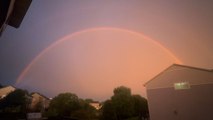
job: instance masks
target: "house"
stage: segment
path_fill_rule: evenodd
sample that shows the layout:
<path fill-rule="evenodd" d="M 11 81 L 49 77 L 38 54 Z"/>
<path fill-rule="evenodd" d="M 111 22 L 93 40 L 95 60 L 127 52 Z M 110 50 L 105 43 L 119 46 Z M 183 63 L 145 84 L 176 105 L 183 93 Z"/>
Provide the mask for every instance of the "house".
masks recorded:
<path fill-rule="evenodd" d="M 16 88 L 12 86 L 5 86 L 7 87 L 0 88 L 0 99 L 4 98 L 5 97 L 10 93 L 16 90 Z"/>
<path fill-rule="evenodd" d="M 151 80 L 145 84 L 147 92 L 148 103 L 149 107 L 150 117 L 151 120 L 213 120 L 213 71 L 211 70 L 204 69 L 187 66 L 182 65 L 174 64 L 159 74 Z"/>
<path fill-rule="evenodd" d="M 35 92 L 33 93 L 31 93 L 32 98 L 30 106 L 30 109 L 33 111 L 40 112 L 48 108 L 49 107 L 50 99 L 47 97 L 39 93 Z"/>
<path fill-rule="evenodd" d="M 101 109 L 102 105 L 98 102 L 90 102 L 92 103 L 88 103 L 97 110 Z"/>

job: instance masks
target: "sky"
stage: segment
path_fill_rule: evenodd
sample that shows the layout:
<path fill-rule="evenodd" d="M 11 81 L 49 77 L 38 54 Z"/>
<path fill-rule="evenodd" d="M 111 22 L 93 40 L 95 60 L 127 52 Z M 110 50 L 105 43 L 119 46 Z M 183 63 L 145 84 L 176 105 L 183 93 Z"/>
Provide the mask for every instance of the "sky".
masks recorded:
<path fill-rule="evenodd" d="M 188 0 L 184 1 L 174 0 L 107 0 L 92 0 L 88 1 L 84 0 L 80 1 L 68 0 L 33 0 L 20 28 L 16 29 L 8 26 L 4 32 L 0 39 L 0 83 L 4 85 L 13 85 L 31 91 L 40 92 L 47 96 L 52 97 L 61 92 L 72 92 L 83 98 L 93 98 L 97 100 L 104 100 L 110 98 L 115 87 L 123 85 L 131 88 L 133 93 L 146 96 L 146 92 L 143 84 L 172 64 L 177 63 L 197 67 L 208 69 L 213 69 L 213 43 L 212 39 L 213 23 L 213 0 Z"/>

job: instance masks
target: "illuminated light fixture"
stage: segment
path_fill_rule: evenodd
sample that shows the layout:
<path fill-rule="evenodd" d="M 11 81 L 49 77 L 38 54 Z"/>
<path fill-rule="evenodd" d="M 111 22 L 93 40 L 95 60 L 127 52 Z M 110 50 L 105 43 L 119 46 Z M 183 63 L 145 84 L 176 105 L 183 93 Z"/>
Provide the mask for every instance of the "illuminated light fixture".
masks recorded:
<path fill-rule="evenodd" d="M 174 89 L 177 90 L 190 89 L 190 85 L 189 82 L 180 82 L 178 83 L 174 83 Z"/>

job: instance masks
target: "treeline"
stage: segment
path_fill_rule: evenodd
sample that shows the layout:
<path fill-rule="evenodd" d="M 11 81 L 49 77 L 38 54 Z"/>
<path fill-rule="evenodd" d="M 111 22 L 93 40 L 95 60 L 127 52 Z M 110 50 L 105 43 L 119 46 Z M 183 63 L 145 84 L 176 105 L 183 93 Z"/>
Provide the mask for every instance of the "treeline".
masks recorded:
<path fill-rule="evenodd" d="M 27 111 L 28 106 L 30 103 L 31 102 L 30 99 L 28 91 L 19 89 L 18 89 L 14 91 L 9 93 L 7 96 L 0 99 L 0 113 L 26 113 Z"/>
<path fill-rule="evenodd" d="M 48 117 L 49 118 L 54 118 L 58 117 L 60 118 L 64 117 L 72 119 L 89 120 L 98 119 L 98 115 L 96 114 L 97 112 L 95 108 L 89 105 L 89 104 L 90 103 L 85 100 L 78 98 L 78 96 L 72 93 L 62 93 L 60 94 L 51 100 L 50 105 L 47 111 L 45 113 L 44 111 L 44 116 Z"/>
<path fill-rule="evenodd" d="M 61 118 L 81 120 L 144 120 L 149 118 L 149 114 L 148 109 L 147 100 L 139 95 L 132 95 L 131 93 L 131 89 L 123 86 L 121 86 L 114 89 L 114 95 L 108 100 L 102 103 L 102 108 L 97 110 L 89 104 L 94 101 L 91 99 L 86 99 L 86 100 L 79 98 L 76 94 L 70 93 L 62 93 L 58 95 L 51 100 L 48 108 L 43 111 L 41 111 L 44 117 L 51 119 L 57 118 L 61 119 Z M 29 93 L 25 90 L 18 89 L 10 93 L 5 97 L 1 99 L 0 100 L 0 114 L 7 113 L 19 113 L 21 114 L 29 112 L 29 107 L 28 107 L 31 101 L 30 100 Z"/>
<path fill-rule="evenodd" d="M 28 98 L 28 94 L 29 95 L 27 91 L 19 89 L 16 90 L 8 94 L 7 96 L 0 99 L 0 119 L 3 120 L 11 120 L 26 119 L 27 108 L 30 103 L 30 99 Z"/>

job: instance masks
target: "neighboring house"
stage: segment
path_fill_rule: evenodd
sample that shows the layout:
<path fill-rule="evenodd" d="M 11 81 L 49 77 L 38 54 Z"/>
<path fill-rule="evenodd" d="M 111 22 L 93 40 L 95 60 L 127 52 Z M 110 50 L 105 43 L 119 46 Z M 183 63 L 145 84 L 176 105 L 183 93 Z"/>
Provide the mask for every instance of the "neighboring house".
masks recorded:
<path fill-rule="evenodd" d="M 102 105 L 98 102 L 90 102 L 92 103 L 88 103 L 97 110 L 101 109 Z"/>
<path fill-rule="evenodd" d="M 211 70 L 204 69 L 192 67 L 181 65 L 174 64 L 162 72 L 147 83 L 145 85 L 147 92 L 148 101 L 150 116 L 150 120 L 213 120 L 213 71 Z"/>
<path fill-rule="evenodd" d="M 10 93 L 16 90 L 16 88 L 12 86 L 5 86 L 7 87 L 0 88 L 0 99 L 4 98 L 5 97 Z"/>
<path fill-rule="evenodd" d="M 35 111 L 39 112 L 37 111 L 42 111 L 48 108 L 49 107 L 50 99 L 45 96 L 40 94 L 40 93 L 35 92 L 31 94 L 32 98 L 31 102 L 30 107 L 31 110 Z"/>

